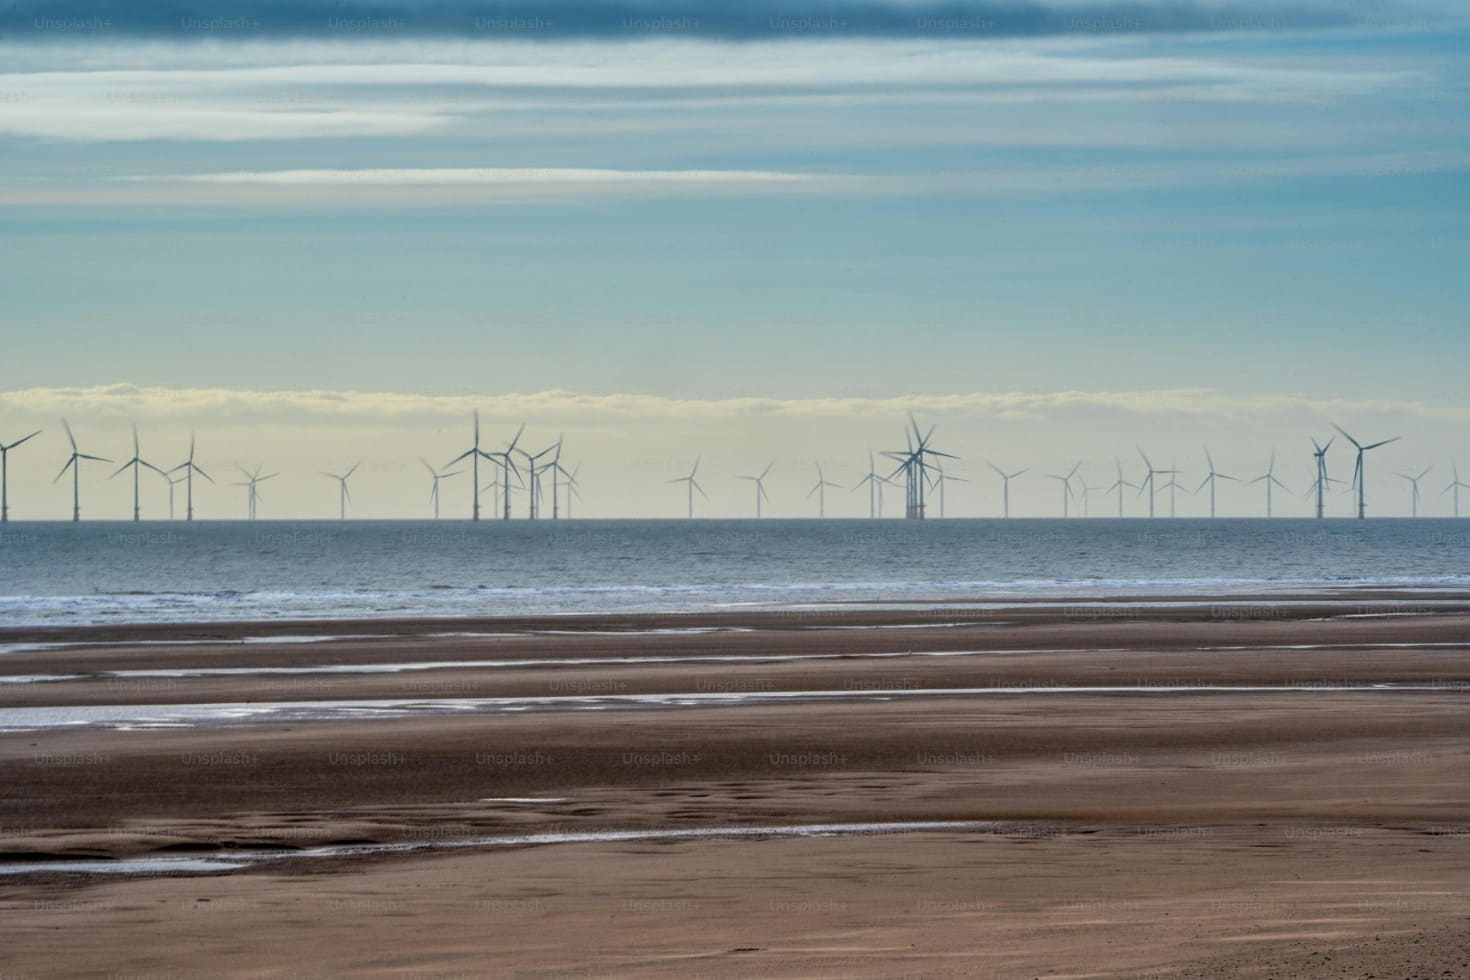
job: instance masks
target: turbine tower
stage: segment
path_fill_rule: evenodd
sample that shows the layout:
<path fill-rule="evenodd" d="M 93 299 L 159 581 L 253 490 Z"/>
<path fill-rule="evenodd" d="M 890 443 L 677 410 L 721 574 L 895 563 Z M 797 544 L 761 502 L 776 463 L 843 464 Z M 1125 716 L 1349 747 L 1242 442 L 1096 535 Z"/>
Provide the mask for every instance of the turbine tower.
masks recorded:
<path fill-rule="evenodd" d="M 360 465 L 360 460 L 343 474 L 339 475 L 324 471 L 320 474 L 339 481 L 340 491 L 339 497 L 340 519 L 345 520 L 345 514 L 347 503 L 351 500 L 347 485 L 347 481 Z"/>
<path fill-rule="evenodd" d="M 135 424 L 133 430 L 134 456 L 115 471 L 110 478 L 114 478 L 130 467 L 133 469 L 133 518 L 135 522 L 140 520 L 139 485 L 139 467 L 146 467 L 166 477 L 164 471 L 140 457 L 139 440 L 137 429 Z"/>
<path fill-rule="evenodd" d="M 1357 452 L 1352 487 L 1357 490 L 1357 519 L 1364 519 L 1366 510 L 1365 503 L 1365 483 L 1364 460 L 1365 454 L 1369 451 L 1396 441 L 1402 437 L 1395 437 L 1366 445 L 1361 444 L 1338 425 L 1333 422 L 1333 427 L 1353 445 Z"/>
<path fill-rule="evenodd" d="M 1082 464 L 1078 462 L 1066 475 L 1046 474 L 1046 478 L 1057 480 L 1061 483 L 1063 494 L 1063 519 L 1069 517 L 1069 502 L 1074 494 L 1071 485 L 1071 481 Z"/>
<path fill-rule="evenodd" d="M 816 467 L 819 479 L 807 494 L 808 500 L 814 493 L 818 495 L 819 505 L 819 518 L 825 518 L 825 488 L 830 487 L 841 490 L 841 486 L 825 479 L 820 463 L 816 463 Z"/>
<path fill-rule="evenodd" d="M 761 518 L 761 503 L 763 499 L 770 500 L 764 489 L 763 481 L 774 465 L 774 460 L 765 468 L 759 476 L 738 476 L 739 479 L 753 481 L 755 489 L 756 520 Z"/>
<path fill-rule="evenodd" d="M 1264 482 L 1266 493 L 1266 517 L 1270 519 L 1273 515 L 1272 510 L 1272 491 L 1273 485 L 1289 492 L 1287 487 L 1274 477 L 1274 466 L 1276 458 L 1276 451 L 1273 447 L 1267 469 L 1265 473 L 1249 481 L 1246 485 L 1252 485 L 1256 483 Z"/>
<path fill-rule="evenodd" d="M 196 441 L 194 432 L 191 431 L 189 453 L 186 461 L 173 468 L 168 472 L 176 472 L 183 469 L 186 487 L 186 521 L 192 521 L 193 517 L 192 496 L 192 476 L 196 472 L 212 483 L 216 482 L 204 471 L 194 463 Z"/>
<path fill-rule="evenodd" d="M 440 519 L 440 502 L 439 485 L 441 480 L 460 474 L 463 471 L 451 471 L 443 472 L 437 471 L 420 455 L 419 460 L 432 477 L 432 486 L 430 496 L 430 500 L 433 506 L 434 519 Z"/>
<path fill-rule="evenodd" d="M 702 457 L 697 457 L 688 476 L 677 478 L 667 481 L 672 484 L 682 482 L 687 484 L 688 499 L 687 504 L 687 518 L 692 520 L 694 515 L 693 499 L 696 491 L 707 500 L 707 495 L 697 481 L 696 474 Z"/>
<path fill-rule="evenodd" d="M 1197 489 L 1196 493 L 1208 484 L 1210 488 L 1210 518 L 1216 518 L 1216 483 L 1218 479 L 1223 479 L 1235 481 L 1235 477 L 1216 471 L 1214 465 L 1213 460 L 1207 447 L 1204 450 L 1209 466 L 1209 472 Z"/>
<path fill-rule="evenodd" d="M 1002 470 L 992 462 L 987 461 L 987 465 L 1003 480 L 1003 518 L 1009 518 L 1009 481 L 1030 471 L 1030 466 L 1008 474 Z"/>
<path fill-rule="evenodd" d="M 79 493 L 79 480 L 80 462 L 86 460 L 90 461 L 111 462 L 111 459 L 80 453 L 76 441 L 68 423 L 63 418 L 62 423 L 72 448 L 72 453 L 53 482 L 54 485 L 66 472 L 69 467 L 73 474 L 74 505 L 73 516 L 73 522 L 78 522 L 80 518 Z"/>
<path fill-rule="evenodd" d="M 40 430 L 36 430 L 28 435 L 8 445 L 0 443 L 0 523 L 8 522 L 8 452 L 39 434 Z"/>
<path fill-rule="evenodd" d="M 1419 481 L 1432 469 L 1432 465 L 1424 468 L 1418 475 L 1414 476 L 1402 473 L 1396 474 L 1411 484 L 1411 517 L 1417 518 L 1418 514 L 1417 511 L 1421 495 L 1419 487 Z"/>
<path fill-rule="evenodd" d="M 1329 439 L 1325 445 L 1319 444 L 1315 438 L 1312 439 L 1314 450 L 1313 454 L 1315 463 L 1316 477 L 1314 488 L 1316 492 L 1315 515 L 1317 519 L 1324 519 L 1324 497 L 1331 482 L 1335 482 L 1328 477 L 1325 461 L 1325 455 L 1336 437 Z"/>
<path fill-rule="evenodd" d="M 1457 462 L 1452 461 L 1453 478 L 1451 483 L 1442 491 L 1442 495 L 1453 492 L 1453 504 L 1454 508 L 1453 513 L 1456 518 L 1460 517 L 1459 494 L 1459 489 L 1470 489 L 1470 485 L 1463 482 L 1459 479 L 1458 474 Z"/>

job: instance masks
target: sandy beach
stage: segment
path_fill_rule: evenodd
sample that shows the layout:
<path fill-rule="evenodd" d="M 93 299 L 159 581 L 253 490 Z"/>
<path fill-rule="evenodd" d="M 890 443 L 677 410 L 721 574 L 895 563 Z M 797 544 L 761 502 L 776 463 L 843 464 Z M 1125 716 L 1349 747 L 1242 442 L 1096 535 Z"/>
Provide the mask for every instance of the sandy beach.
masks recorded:
<path fill-rule="evenodd" d="M 0 912 L 0 971 L 9 976 L 1153 976 L 1470 976 L 1470 596 L 1379 591 L 1332 595 L 985 603 L 958 596 L 923 604 L 676 615 L 138 626 L 0 630 L 0 872 Z"/>

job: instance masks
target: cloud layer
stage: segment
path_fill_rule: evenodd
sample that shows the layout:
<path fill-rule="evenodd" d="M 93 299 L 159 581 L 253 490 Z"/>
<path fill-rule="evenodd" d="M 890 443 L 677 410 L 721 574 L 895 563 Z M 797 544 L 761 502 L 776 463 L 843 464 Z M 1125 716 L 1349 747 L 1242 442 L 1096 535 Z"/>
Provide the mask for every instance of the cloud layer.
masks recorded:
<path fill-rule="evenodd" d="M 559 38 L 620 38 L 675 34 L 742 40 L 813 35 L 874 37 L 1112 35 L 1163 32 L 1206 32 L 1344 27 L 1422 16 L 1423 5 L 1314 0 L 1260 0 L 1227 4 L 1184 0 L 926 0 L 806 0 L 758 0 L 730 5 L 699 0 L 339 0 L 174 0 L 165 4 L 133 0 L 19 0 L 0 12 L 0 35 L 47 36 L 92 32 L 164 36 L 330 36 L 334 37 L 437 36 Z"/>

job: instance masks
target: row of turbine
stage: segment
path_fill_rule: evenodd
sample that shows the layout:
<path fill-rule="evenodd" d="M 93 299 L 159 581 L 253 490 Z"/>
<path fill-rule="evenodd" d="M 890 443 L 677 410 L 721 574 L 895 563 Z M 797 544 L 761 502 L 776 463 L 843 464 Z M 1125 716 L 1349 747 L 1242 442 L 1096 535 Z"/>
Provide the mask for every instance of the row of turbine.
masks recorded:
<path fill-rule="evenodd" d="M 440 515 L 440 481 L 460 475 L 463 471 L 449 468 L 469 458 L 474 479 L 472 519 L 480 520 L 480 492 L 493 489 L 495 506 L 507 521 L 511 518 L 512 475 L 519 487 L 527 491 L 529 518 L 538 519 L 545 494 L 543 481 L 549 471 L 552 484 L 552 519 L 559 518 L 562 489 L 566 490 L 566 515 L 572 517 L 572 499 L 581 499 L 577 479 L 578 466 L 569 471 L 561 465 L 562 438 L 536 454 L 518 447 L 524 424 L 504 450 L 493 452 L 480 449 L 479 412 L 474 413 L 474 445 L 439 469 L 419 457 L 432 480 L 429 498 L 436 520 Z M 142 457 L 137 426 L 133 427 L 133 455 L 110 475 L 112 479 L 131 469 L 133 482 L 133 521 L 141 520 L 141 471 L 147 469 L 166 480 L 169 488 L 169 520 L 175 517 L 175 489 L 181 482 L 186 488 L 186 520 L 193 521 L 193 478 L 196 473 L 213 485 L 216 481 L 195 462 L 196 438 L 191 431 L 187 458 L 175 467 L 163 469 Z M 73 487 L 73 522 L 81 521 L 80 474 L 82 462 L 112 463 L 112 459 L 81 452 L 69 423 L 63 418 L 62 425 L 72 450 L 52 483 L 58 483 L 70 470 Z M 251 471 L 235 464 L 244 479 L 229 485 L 246 488 L 247 519 L 255 520 L 261 495 L 258 485 L 280 474 L 262 474 L 263 465 Z M 0 523 L 9 522 L 8 481 L 8 453 L 42 433 L 38 429 L 11 443 L 0 443 Z M 339 482 L 339 516 L 344 520 L 351 497 L 347 482 L 361 464 L 361 460 L 341 474 L 322 471 L 321 475 Z M 479 461 L 483 458 L 500 467 L 491 482 L 482 487 L 479 482 Z M 513 458 L 518 453 L 525 459 L 529 484 Z"/>
<path fill-rule="evenodd" d="M 903 477 L 906 519 L 924 519 L 927 515 L 927 492 L 938 490 L 940 518 L 944 516 L 945 484 L 966 479 L 945 473 L 942 460 L 959 458 L 929 446 L 935 427 L 923 433 L 911 415 L 904 450 L 883 451 L 881 455 L 898 463 L 893 472 L 879 473 L 873 452 L 869 451 L 868 472 L 850 489 L 868 488 L 871 519 L 883 516 L 883 490 Z M 1170 517 L 1175 515 L 1177 490 L 1192 496 L 1209 487 L 1210 517 L 1215 518 L 1217 480 L 1240 482 L 1237 477 L 1217 470 L 1208 446 L 1203 449 L 1208 468 L 1204 479 L 1192 490 L 1177 481 L 1181 471 L 1172 462 L 1168 469 L 1156 468 L 1142 448 L 1135 446 L 1145 469 L 1137 483 L 1125 479 L 1121 459 L 1115 458 L 1115 481 L 1108 486 L 1092 486 L 1080 477 L 1081 461 L 1064 474 L 1043 474 L 1044 478 L 1059 482 L 1063 517 L 1069 517 L 1072 501 L 1081 500 L 1084 516 L 1088 516 L 1090 493 L 1116 494 L 1118 518 L 1124 516 L 1124 488 L 1148 495 L 1148 517 L 1155 518 L 1157 495 L 1168 490 Z M 1398 440 L 1400 436 L 1364 445 L 1334 423 L 1333 428 L 1356 448 L 1353 478 L 1344 493 L 1355 494 L 1354 511 L 1358 519 L 1366 516 L 1364 461 L 1367 452 Z M 1326 497 L 1332 486 L 1344 483 L 1328 474 L 1325 457 L 1336 437 L 1323 444 L 1312 438 L 1315 477 L 1303 496 L 1315 496 L 1315 517 L 1324 518 Z M 1267 517 L 1273 516 L 1273 489 L 1290 490 L 1275 476 L 1276 452 L 1273 448 L 1266 471 L 1243 485 L 1263 484 Z M 688 518 L 694 518 L 694 493 L 709 498 L 696 478 L 702 457 L 697 457 L 688 475 L 666 481 L 671 484 L 686 483 Z M 758 475 L 739 475 L 735 478 L 753 482 L 755 518 L 762 517 L 762 504 L 770 500 L 764 481 L 774 467 L 774 461 Z M 1010 518 L 1010 482 L 1032 471 L 1030 466 L 1010 472 L 986 461 L 1002 482 L 1002 517 Z M 805 496 L 818 498 L 818 517 L 825 517 L 825 491 L 843 487 L 827 479 L 820 463 L 816 464 L 817 479 Z M 1416 474 L 1396 473 L 1410 485 L 1412 516 L 1417 517 L 1421 494 L 1419 483 L 1433 468 L 1428 466 Z M 1453 478 L 1441 494 L 1453 493 L 1454 516 L 1460 516 L 1459 491 L 1470 486 L 1459 479 L 1457 463 L 1452 463 Z M 1156 478 L 1167 476 L 1169 481 L 1160 486 Z"/>
<path fill-rule="evenodd" d="M 471 520 L 481 519 L 480 492 L 494 490 L 492 513 L 511 519 L 512 477 L 527 494 L 529 518 L 540 516 L 546 474 L 551 476 L 552 519 L 560 517 L 561 491 L 566 489 L 566 515 L 571 518 L 573 498 L 580 499 L 575 469 L 569 472 L 561 464 L 562 439 L 535 454 L 519 447 L 524 424 L 501 451 L 481 449 L 479 412 L 474 413 L 473 445 L 439 469 L 419 457 L 432 481 L 429 497 L 435 518 L 440 516 L 440 481 L 463 474 L 452 467 L 469 459 L 473 485 Z M 906 448 L 880 453 L 897 465 L 891 472 L 881 473 L 870 450 L 867 473 L 851 489 L 869 488 L 870 518 L 883 516 L 883 490 L 903 479 L 906 519 L 926 518 L 930 491 L 938 491 L 939 517 L 944 517 L 946 484 L 965 479 L 945 473 L 942 460 L 959 458 L 930 446 L 935 426 L 923 433 L 911 415 L 905 434 Z M 1063 517 L 1069 517 L 1072 501 L 1080 501 L 1087 517 L 1091 492 L 1117 495 L 1118 517 L 1124 516 L 1124 489 L 1148 495 L 1148 516 L 1154 518 L 1158 493 L 1168 491 L 1170 517 L 1175 513 L 1176 492 L 1194 495 L 1209 486 L 1211 518 L 1216 515 L 1216 485 L 1219 480 L 1241 482 L 1235 477 L 1217 470 L 1208 446 L 1203 450 L 1209 470 L 1194 490 L 1178 482 L 1181 472 L 1173 463 L 1166 469 L 1156 467 L 1141 447 L 1136 447 L 1145 470 L 1136 483 L 1125 478 L 1121 460 L 1115 459 L 1116 479 L 1109 486 L 1091 486 L 1080 476 L 1081 462 L 1064 474 L 1042 474 L 1060 485 Z M 167 470 L 141 458 L 137 428 L 133 428 L 133 456 L 112 473 L 113 479 L 131 468 L 133 479 L 133 520 L 140 519 L 140 471 L 147 468 L 163 477 L 169 485 L 169 518 L 175 517 L 174 490 L 182 482 L 186 491 L 186 520 L 193 520 L 193 478 L 196 473 L 211 483 L 216 482 L 195 461 L 196 439 L 191 432 L 187 459 Z M 1342 493 L 1355 494 L 1355 516 L 1366 517 L 1364 459 L 1367 452 L 1396 441 L 1398 437 L 1364 445 L 1335 424 L 1333 428 L 1356 449 L 1353 478 Z M 1316 497 L 1316 517 L 1325 517 L 1325 499 L 1333 486 L 1344 484 L 1327 473 L 1326 457 L 1335 437 L 1322 444 L 1313 438 L 1315 478 L 1304 494 Z M 53 483 L 71 471 L 73 486 L 73 521 L 80 520 L 80 468 L 84 461 L 113 462 L 106 458 L 81 452 L 68 422 L 61 420 L 72 450 Z M 230 485 L 246 487 L 247 519 L 255 519 L 261 495 L 257 485 L 279 475 L 237 466 L 244 479 Z M 10 444 L 0 443 L 0 521 L 8 521 L 8 452 L 40 434 L 39 429 Z M 1244 483 L 1264 485 L 1266 516 L 1273 516 L 1273 489 L 1289 490 L 1275 475 L 1276 454 L 1273 449 L 1266 472 Z M 708 497 L 696 478 L 701 459 L 697 457 L 689 474 L 666 482 L 687 484 L 687 516 L 694 517 L 694 493 Z M 753 485 L 756 518 L 770 497 L 764 485 L 774 462 L 757 475 L 737 476 Z M 1030 467 L 1008 472 L 987 461 L 1002 482 L 1003 517 L 1010 517 L 1010 482 L 1032 471 Z M 345 520 L 351 498 L 347 483 L 361 462 L 342 473 L 320 473 L 339 483 L 339 516 Z M 818 516 L 824 518 L 826 490 L 843 488 L 827 479 L 819 462 L 816 479 L 806 498 L 817 497 Z M 1417 474 L 1398 473 L 1411 487 L 1412 516 L 1417 517 L 1421 495 L 1419 483 L 1433 468 L 1427 467 Z M 1452 463 L 1453 479 L 1442 492 L 1454 494 L 1454 515 L 1459 517 L 1459 491 L 1470 487 L 1459 479 L 1457 464 Z M 490 482 L 482 486 L 478 474 L 482 458 L 497 469 Z M 528 483 L 515 459 L 518 453 L 527 467 Z M 1161 486 L 1158 477 L 1169 477 Z"/>

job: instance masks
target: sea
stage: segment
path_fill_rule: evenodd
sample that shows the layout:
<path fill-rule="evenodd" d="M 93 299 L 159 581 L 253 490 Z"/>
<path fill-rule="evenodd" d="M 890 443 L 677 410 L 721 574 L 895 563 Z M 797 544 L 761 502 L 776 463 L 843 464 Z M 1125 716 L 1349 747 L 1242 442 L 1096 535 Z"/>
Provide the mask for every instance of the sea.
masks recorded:
<path fill-rule="evenodd" d="M 1228 595 L 1380 585 L 1433 590 L 1470 586 L 1470 519 L 1087 519 L 798 520 L 314 521 L 13 522 L 0 528 L 0 627 L 148 622 L 398 617 L 442 617 L 780 608 L 815 603 L 893 603 L 1112 595 Z"/>

